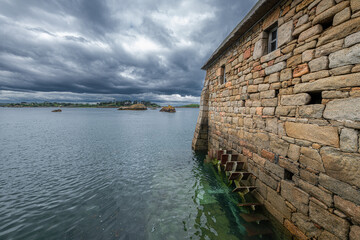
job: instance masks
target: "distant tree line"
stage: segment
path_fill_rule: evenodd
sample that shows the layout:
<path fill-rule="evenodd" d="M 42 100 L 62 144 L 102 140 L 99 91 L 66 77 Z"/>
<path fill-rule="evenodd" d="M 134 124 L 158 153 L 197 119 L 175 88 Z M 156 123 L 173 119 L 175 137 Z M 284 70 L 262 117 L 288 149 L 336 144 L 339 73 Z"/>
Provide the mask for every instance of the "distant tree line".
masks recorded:
<path fill-rule="evenodd" d="M 0 107 L 73 107 L 92 108 L 103 108 L 112 107 L 116 108 L 117 107 L 128 106 L 141 103 L 148 107 L 161 107 L 157 104 L 149 101 L 137 101 L 125 100 L 123 101 L 112 101 L 95 103 L 68 103 L 50 102 L 46 101 L 41 103 L 37 102 L 30 102 L 12 103 L 0 104 Z"/>

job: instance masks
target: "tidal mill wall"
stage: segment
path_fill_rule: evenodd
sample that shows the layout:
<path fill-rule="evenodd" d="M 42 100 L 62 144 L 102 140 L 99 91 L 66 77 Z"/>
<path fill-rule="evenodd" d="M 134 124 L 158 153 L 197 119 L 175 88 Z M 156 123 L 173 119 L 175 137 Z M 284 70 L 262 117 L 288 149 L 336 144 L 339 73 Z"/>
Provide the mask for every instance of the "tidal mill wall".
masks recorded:
<path fill-rule="evenodd" d="M 360 151 L 359 147 L 360 117 L 360 0 L 343 1 L 339 0 L 292 0 L 280 2 L 217 57 L 205 66 L 206 76 L 202 93 L 200 111 L 193 141 L 193 149 L 198 150 L 208 150 L 209 157 L 215 157 L 218 149 L 231 150 L 239 154 L 246 163 L 246 169 L 253 174 L 252 182 L 258 187 L 254 195 L 278 221 L 299 239 L 360 239 Z M 270 52 L 272 39 L 276 41 L 276 50 Z"/>

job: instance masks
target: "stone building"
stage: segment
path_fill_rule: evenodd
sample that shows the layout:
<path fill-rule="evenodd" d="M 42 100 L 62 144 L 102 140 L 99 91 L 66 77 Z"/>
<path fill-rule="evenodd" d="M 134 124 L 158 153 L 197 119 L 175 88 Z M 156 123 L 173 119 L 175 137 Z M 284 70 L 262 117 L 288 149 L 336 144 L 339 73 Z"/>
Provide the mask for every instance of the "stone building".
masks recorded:
<path fill-rule="evenodd" d="M 360 151 L 359 147 L 360 117 L 360 0 L 260 0 L 255 6 L 222 43 L 205 64 L 202 69 L 207 71 L 201 98 L 201 106 L 193 141 L 193 149 L 198 150 L 208 150 L 208 154 L 213 157 L 218 149 L 230 149 L 239 154 L 246 163 L 246 169 L 252 173 L 254 183 L 257 187 L 254 195 L 278 221 L 299 239 L 360 239 Z"/>

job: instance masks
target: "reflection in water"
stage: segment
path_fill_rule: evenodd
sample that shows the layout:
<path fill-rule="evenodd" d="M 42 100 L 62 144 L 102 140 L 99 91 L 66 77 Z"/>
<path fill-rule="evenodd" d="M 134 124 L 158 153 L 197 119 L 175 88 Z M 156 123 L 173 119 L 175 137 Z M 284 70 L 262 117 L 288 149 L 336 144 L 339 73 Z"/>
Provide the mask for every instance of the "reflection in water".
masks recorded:
<path fill-rule="evenodd" d="M 150 110 L 141 112 L 118 111 L 114 109 L 65 109 L 59 114 L 52 114 L 49 109 L 16 109 L 0 108 L 0 239 L 20 240 L 57 239 L 115 239 L 148 239 L 152 240 L 171 239 L 245 239 L 246 231 L 245 222 L 240 218 L 239 214 L 248 210 L 235 206 L 240 200 L 239 195 L 232 193 L 225 180 L 211 164 L 203 164 L 204 154 L 191 152 L 191 143 L 198 113 L 198 109 L 179 109 L 176 114 L 161 113 Z M 285 238 L 278 234 L 277 239 Z"/>

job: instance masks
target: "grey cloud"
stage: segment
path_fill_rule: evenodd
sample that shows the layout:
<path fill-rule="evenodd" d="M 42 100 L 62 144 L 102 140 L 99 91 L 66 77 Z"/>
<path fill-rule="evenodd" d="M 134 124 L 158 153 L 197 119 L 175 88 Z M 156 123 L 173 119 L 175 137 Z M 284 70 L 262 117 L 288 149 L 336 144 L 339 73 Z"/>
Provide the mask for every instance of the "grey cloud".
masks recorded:
<path fill-rule="evenodd" d="M 1 96 L 5 92 L 0 92 L 0 101 L 9 101 L 23 98 L 19 97 L 22 92 L 24 97 L 37 99 L 40 94 L 46 100 L 45 94 L 66 95 L 79 99 L 79 94 L 89 94 L 94 97 L 110 98 L 114 96 L 118 98 L 150 97 L 154 99 L 168 99 L 164 97 L 155 98 L 155 96 L 172 96 L 177 99 L 181 96 L 193 96 L 195 100 L 200 95 L 205 73 L 200 68 L 206 60 L 226 36 L 255 4 L 256 0 L 247 0 L 243 1 L 231 0 L 224 1 L 206 0 L 193 1 L 189 0 L 177 1 L 154 0 L 150 1 L 130 0 L 119 1 L 113 0 L 31 0 L 25 1 L 14 0 L 10 1 L 0 1 L 0 90 L 6 90 L 6 98 Z"/>

